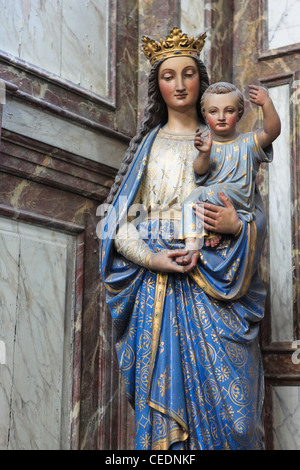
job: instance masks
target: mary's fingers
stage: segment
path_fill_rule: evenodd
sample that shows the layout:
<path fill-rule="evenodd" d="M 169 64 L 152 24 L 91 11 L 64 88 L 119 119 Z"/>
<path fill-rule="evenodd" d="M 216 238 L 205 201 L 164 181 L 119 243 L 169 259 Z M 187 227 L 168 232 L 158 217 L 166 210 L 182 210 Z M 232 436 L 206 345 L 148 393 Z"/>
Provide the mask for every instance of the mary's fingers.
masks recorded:
<path fill-rule="evenodd" d="M 183 256 L 187 254 L 188 252 L 188 250 L 184 249 L 178 249 L 176 250 L 169 250 L 167 253 L 168 258 L 174 258 L 178 256 Z"/>
<path fill-rule="evenodd" d="M 186 266 L 184 265 L 180 265 L 178 264 L 174 261 L 172 261 L 171 264 L 170 271 L 175 272 L 182 273 L 186 272 Z"/>
<path fill-rule="evenodd" d="M 184 272 L 189 272 L 197 265 L 197 261 L 199 257 L 199 253 L 194 253 L 192 256 L 191 260 L 189 264 L 185 266 L 185 268 Z"/>

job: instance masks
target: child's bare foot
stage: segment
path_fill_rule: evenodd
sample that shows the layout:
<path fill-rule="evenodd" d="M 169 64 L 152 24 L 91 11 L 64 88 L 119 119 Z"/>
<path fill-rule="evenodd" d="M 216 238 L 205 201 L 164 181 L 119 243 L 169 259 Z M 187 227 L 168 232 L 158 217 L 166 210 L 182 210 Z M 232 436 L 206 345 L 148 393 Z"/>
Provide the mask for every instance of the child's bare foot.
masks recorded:
<path fill-rule="evenodd" d="M 209 246 L 213 248 L 214 247 L 218 246 L 219 242 L 220 243 L 222 237 L 220 234 L 214 233 L 216 234 L 212 233 L 205 239 L 205 246 L 209 247 Z"/>

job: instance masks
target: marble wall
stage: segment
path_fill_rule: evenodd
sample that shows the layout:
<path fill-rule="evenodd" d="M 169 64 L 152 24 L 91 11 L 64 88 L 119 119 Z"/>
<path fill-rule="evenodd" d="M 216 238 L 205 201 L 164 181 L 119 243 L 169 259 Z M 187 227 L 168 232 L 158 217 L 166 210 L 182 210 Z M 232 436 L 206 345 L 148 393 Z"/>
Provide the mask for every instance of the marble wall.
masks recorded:
<path fill-rule="evenodd" d="M 57 232 L 13 221 L 2 217 L 0 221 L 0 308 L 1 312 L 0 337 L 6 353 L 0 366 L 0 449 L 24 450 L 29 449 L 35 450 L 68 448 L 70 443 L 70 409 L 72 362 L 73 353 L 71 345 L 72 303 L 70 285 L 75 274 L 71 267 L 75 258 L 73 237 Z"/>
<path fill-rule="evenodd" d="M 0 0 L 0 49 L 26 62 L 37 66 L 62 78 L 103 96 L 108 96 L 108 63 L 109 5 L 108 0 L 78 0 L 74 3 L 67 0 L 9 0 Z"/>
<path fill-rule="evenodd" d="M 189 33 L 187 34 L 196 36 L 203 33 L 205 30 L 205 2 L 197 0 L 181 0 L 180 19 L 180 25 L 183 31 Z M 190 13 L 193 12 L 193 15 Z"/>
<path fill-rule="evenodd" d="M 136 64 L 137 60 L 136 35 L 136 22 L 137 8 L 135 0 L 80 0 L 80 2 L 40 0 L 14 0 L 10 2 L 0 0 L 0 99 L 2 103 L 4 87 L 11 98 L 4 109 L 5 119 L 4 127 L 28 137 L 37 136 L 42 142 L 78 153 L 80 156 L 118 168 L 128 144 L 129 139 L 136 129 Z"/>
<path fill-rule="evenodd" d="M 7 97 L 2 116 L 3 128 L 34 139 L 38 135 L 40 141 L 50 145 L 55 143 L 55 146 L 78 155 L 99 163 L 109 163 L 112 168 L 118 169 L 127 147 L 127 142 L 121 142 L 114 137 L 96 132 L 92 129 L 82 127 L 79 123 L 71 122 L 59 116 L 55 116 L 40 109 L 31 106 L 23 102 L 17 102 L 11 97 Z"/>
<path fill-rule="evenodd" d="M 2 87 L 0 97 L 0 303 L 0 447 L 12 449 L 98 449 L 132 446 L 128 406 L 123 397 L 112 345 L 111 321 L 106 308 L 99 273 L 99 241 L 95 233 L 97 208 L 106 197 L 136 124 L 137 14 L 137 0 L 87 0 L 76 2 L 65 0 L 13 0 L 0 2 L 0 83 Z M 128 420 L 128 430 L 124 425 Z"/>
<path fill-rule="evenodd" d="M 272 313 L 271 322 L 271 338 L 273 342 L 293 342 L 293 331 L 293 270 L 292 247 L 292 207 L 291 154 L 290 135 L 291 131 L 290 118 L 290 87 L 288 83 L 268 89 L 270 94 L 280 116 L 282 124 L 282 133 L 274 143 L 274 161 L 268 166 L 268 193 L 269 233 L 270 291 L 270 309 Z"/>
<path fill-rule="evenodd" d="M 267 10 L 268 16 L 268 49 L 274 49 L 299 43 L 300 39 L 299 31 L 300 29 L 300 19 L 299 12 L 300 4 L 299 0 L 286 0 L 283 2 L 278 2 L 278 0 L 268 0 Z"/>
<path fill-rule="evenodd" d="M 140 0 L 136 2 L 138 9 L 138 27 L 139 25 L 137 40 L 139 53 L 138 58 L 138 86 L 137 90 L 138 96 L 138 122 L 140 122 L 144 114 L 145 105 L 147 101 L 148 80 L 148 76 L 150 69 L 150 65 L 141 48 L 142 42 L 141 38 L 145 35 L 155 39 L 164 38 L 173 27 L 179 25 L 180 8 L 178 0 L 167 0 L 163 2 L 159 2 L 158 0 Z"/>
<path fill-rule="evenodd" d="M 180 21 L 180 25 L 183 31 L 190 35 L 197 36 L 205 31 L 207 35 L 205 45 L 201 53 L 201 59 L 204 63 L 209 71 L 210 68 L 210 54 L 211 44 L 210 40 L 211 36 L 211 29 L 209 23 L 208 25 L 207 17 L 211 10 L 210 5 L 204 1 L 200 0 L 181 0 Z M 193 11 L 193 15 L 189 14 Z"/>
<path fill-rule="evenodd" d="M 300 387 L 279 386 L 275 386 L 272 390 L 273 403 L 274 407 L 273 423 L 274 445 L 274 450 L 300 450 Z"/>

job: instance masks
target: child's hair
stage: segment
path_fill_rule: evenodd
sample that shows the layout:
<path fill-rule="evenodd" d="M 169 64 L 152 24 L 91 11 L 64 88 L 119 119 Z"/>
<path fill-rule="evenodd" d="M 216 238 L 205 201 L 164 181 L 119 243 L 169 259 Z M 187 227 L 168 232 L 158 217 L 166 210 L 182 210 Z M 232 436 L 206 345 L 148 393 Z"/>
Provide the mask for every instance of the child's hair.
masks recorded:
<path fill-rule="evenodd" d="M 203 117 L 204 115 L 204 101 L 207 94 L 226 94 L 232 92 L 236 92 L 238 96 L 238 105 L 239 119 L 240 117 L 240 120 L 244 113 L 244 99 L 243 95 L 238 88 L 234 85 L 230 83 L 226 82 L 218 82 L 209 86 L 205 91 L 202 96 L 201 101 L 201 110 Z"/>

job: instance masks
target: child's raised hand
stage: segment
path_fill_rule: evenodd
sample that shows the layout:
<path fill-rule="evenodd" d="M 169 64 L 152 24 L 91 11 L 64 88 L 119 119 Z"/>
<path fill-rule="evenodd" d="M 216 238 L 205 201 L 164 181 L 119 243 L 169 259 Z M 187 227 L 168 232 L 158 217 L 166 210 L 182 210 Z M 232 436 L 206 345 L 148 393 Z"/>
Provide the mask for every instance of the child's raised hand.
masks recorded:
<path fill-rule="evenodd" d="M 254 85 L 249 85 L 249 93 L 250 101 L 255 104 L 259 106 L 263 106 L 269 98 L 269 94 L 267 89 L 266 88 Z"/>
<path fill-rule="evenodd" d="M 211 151 L 212 143 L 212 138 L 211 133 L 209 130 L 207 135 L 204 135 L 204 132 L 200 132 L 199 128 L 198 130 L 197 128 L 194 143 L 194 144 L 197 150 L 202 153 L 207 153 Z"/>

